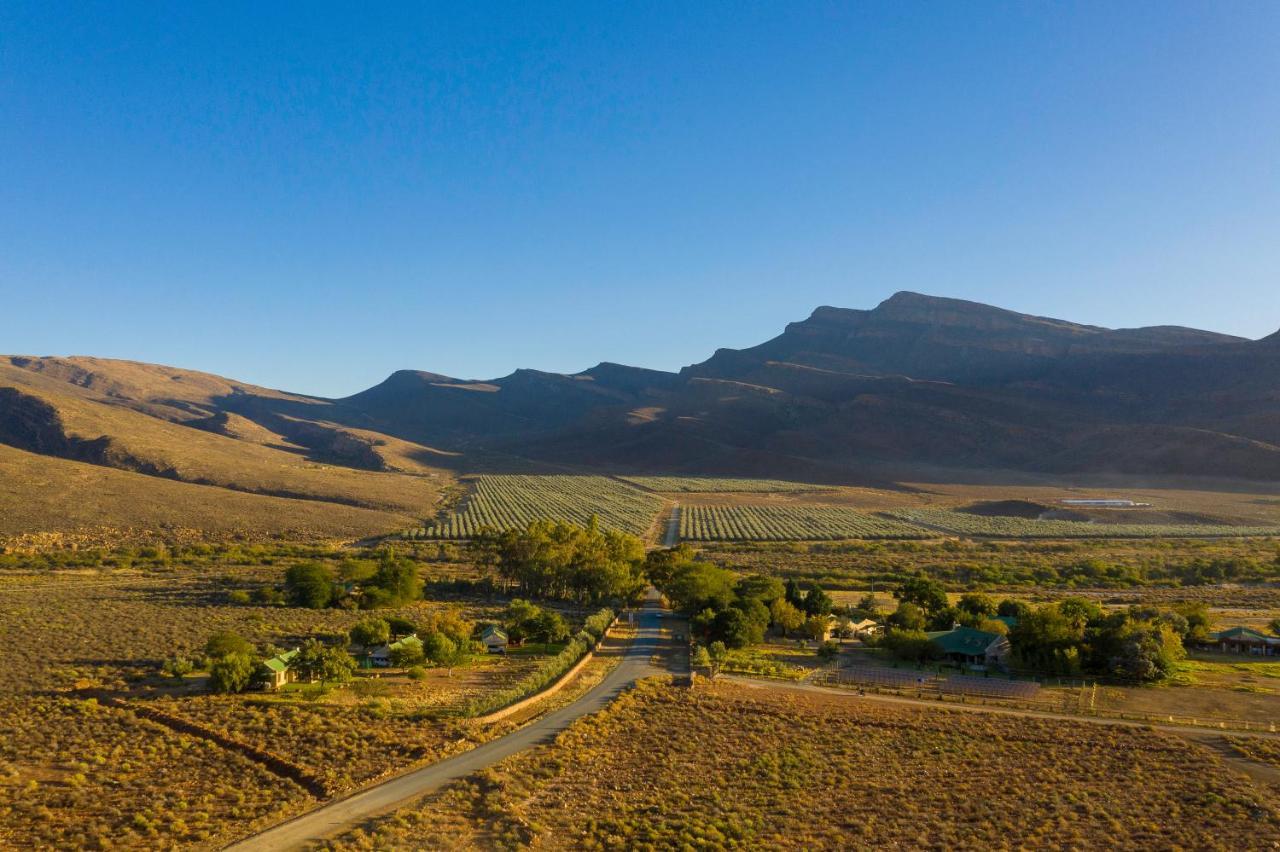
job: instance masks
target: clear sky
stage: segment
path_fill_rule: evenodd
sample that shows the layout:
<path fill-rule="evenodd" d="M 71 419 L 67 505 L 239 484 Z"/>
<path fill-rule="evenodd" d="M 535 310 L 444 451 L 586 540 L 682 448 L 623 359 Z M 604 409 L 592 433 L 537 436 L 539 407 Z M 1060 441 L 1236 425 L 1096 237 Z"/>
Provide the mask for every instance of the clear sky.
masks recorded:
<path fill-rule="evenodd" d="M 901 288 L 983 301 L 1019 310 L 1103 325 L 1186 324 L 1259 338 L 1280 328 L 1280 2 L 926 3 L 603 3 L 414 4 L 34 2 L 0 3 L 0 352 L 31 354 L 90 354 L 175 364 L 302 392 L 345 396 L 406 367 L 478 379 L 524 367 L 573 372 L 605 360 L 669 369 L 767 339 L 820 304 L 869 308 Z"/>

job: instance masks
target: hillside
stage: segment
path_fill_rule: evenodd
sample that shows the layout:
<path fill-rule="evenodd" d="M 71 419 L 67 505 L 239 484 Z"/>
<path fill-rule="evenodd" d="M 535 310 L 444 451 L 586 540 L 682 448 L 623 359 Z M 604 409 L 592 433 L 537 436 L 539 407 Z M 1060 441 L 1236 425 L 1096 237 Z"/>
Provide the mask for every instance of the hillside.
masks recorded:
<path fill-rule="evenodd" d="M 40 359 L 17 357 L 0 362 L 0 447 L 6 451 L 1 535 L 84 532 L 92 538 L 109 537 L 109 529 L 127 530 L 129 536 L 162 530 L 204 531 L 212 538 L 282 536 L 345 539 L 390 531 L 430 515 L 452 475 L 429 462 L 451 457 L 396 439 L 282 413 L 252 419 L 232 411 L 237 403 L 249 400 L 319 417 L 329 403 L 240 384 L 213 376 L 151 365 L 93 359 Z"/>
<path fill-rule="evenodd" d="M 0 445 L 0 545 L 33 546 L 58 545 L 95 546 L 124 541 L 158 539 L 186 541 L 261 540 L 268 538 L 345 541 L 401 528 L 413 522 L 410 516 L 315 501 L 278 498 L 183 483 L 115 469 L 33 454 Z"/>
<path fill-rule="evenodd" d="M 385 531 L 435 515 L 441 494 L 460 473 L 582 472 L 715 474 L 844 483 L 893 480 L 917 468 L 1079 474 L 1165 475 L 1280 481 L 1280 334 L 1256 342 L 1200 330 L 1165 326 L 1114 330 L 914 293 L 898 293 L 871 310 L 822 307 L 765 343 L 743 350 L 722 350 L 677 374 L 607 363 L 570 375 L 522 369 L 496 380 L 468 380 L 404 369 L 368 390 L 340 400 L 293 394 L 189 370 L 94 357 L 0 357 L 0 446 L 21 452 L 23 476 L 5 483 L 8 505 L 45 506 L 49 519 L 24 510 L 23 531 L 66 530 L 72 519 L 130 526 L 177 523 L 182 513 L 155 499 L 139 499 L 128 510 L 104 506 L 97 521 L 67 504 L 71 496 L 31 492 L 40 465 L 102 479 L 102 468 L 130 474 L 131 491 L 201 485 L 199 506 L 229 499 L 227 512 L 266 534 L 292 527 L 285 504 L 322 527 L 353 532 Z M 286 501 L 254 521 L 243 495 Z M 371 514 L 315 521 L 335 507 L 368 510 Z"/>

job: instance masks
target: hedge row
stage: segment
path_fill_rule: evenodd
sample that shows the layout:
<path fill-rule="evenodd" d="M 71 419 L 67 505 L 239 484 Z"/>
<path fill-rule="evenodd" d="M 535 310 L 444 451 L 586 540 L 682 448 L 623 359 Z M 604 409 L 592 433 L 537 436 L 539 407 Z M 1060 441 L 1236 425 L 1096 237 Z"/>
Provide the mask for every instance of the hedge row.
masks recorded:
<path fill-rule="evenodd" d="M 584 626 L 561 651 L 540 668 L 511 687 L 468 700 L 462 707 L 462 716 L 475 717 L 489 714 L 530 696 L 552 684 L 596 646 L 615 617 L 614 611 L 606 608 L 595 613 L 586 619 Z"/>

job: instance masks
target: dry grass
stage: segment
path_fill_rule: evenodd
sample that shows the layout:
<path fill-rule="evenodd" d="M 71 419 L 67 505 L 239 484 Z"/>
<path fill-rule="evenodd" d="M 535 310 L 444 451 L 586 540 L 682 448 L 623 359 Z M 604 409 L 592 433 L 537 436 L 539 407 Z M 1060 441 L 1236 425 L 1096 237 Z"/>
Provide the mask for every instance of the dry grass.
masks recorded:
<path fill-rule="evenodd" d="M 32 454 L 0 444 L 0 545 L 49 547 L 160 540 L 207 541 L 284 539 L 289 540 L 352 540 L 400 529 L 416 521 L 410 515 L 366 509 L 312 500 L 299 500 L 237 492 L 215 487 L 188 484 L 105 467 Z"/>
<path fill-rule="evenodd" d="M 547 749 L 515 757 L 422 803 L 366 825 L 332 844 L 341 849 L 404 848 L 452 849 L 531 848 L 639 849 L 684 848 L 1172 848 L 1228 849 L 1280 843 L 1280 814 L 1274 794 L 1235 777 L 1212 753 L 1180 740 L 1137 729 L 894 706 L 828 696 L 773 692 L 723 684 L 691 692 L 649 681 L 601 713 L 578 722 Z"/>
<path fill-rule="evenodd" d="M 509 685 L 539 663 L 533 656 L 486 658 L 453 674 L 432 670 L 421 682 L 391 673 L 314 699 L 304 694 L 216 696 L 203 693 L 198 676 L 179 682 L 154 674 L 157 663 L 170 656 L 194 656 L 212 632 L 229 628 L 254 641 L 286 646 L 308 635 L 342 632 L 369 613 L 228 605 L 228 588 L 278 579 L 283 568 L 229 565 L 217 569 L 231 580 L 189 569 L 31 573 L 0 574 L 0 672 L 7 690 L 0 702 L 0 848 L 97 847 L 165 848 L 213 845 L 280 818 L 307 800 L 305 792 L 235 753 L 84 697 L 100 690 L 154 706 L 273 752 L 339 791 L 402 767 L 444 757 L 501 731 L 476 731 L 447 717 L 449 709 L 472 697 Z M 417 621 L 440 604 L 422 602 L 390 612 Z M 496 609 L 469 605 L 467 617 L 492 617 Z"/>
<path fill-rule="evenodd" d="M 126 711 L 68 697 L 26 695 L 0 697 L 0 847 L 16 849 L 57 848 L 122 848 L 155 849 L 207 847 L 232 839 L 252 827 L 268 824 L 302 805 L 308 798 L 303 790 L 242 757 L 197 738 L 181 734 L 142 720 Z"/>
<path fill-rule="evenodd" d="M 188 426 L 75 392 L 75 387 L 61 384 L 50 387 L 43 377 L 0 366 L 0 383 L 10 383 L 26 394 L 39 397 L 56 409 L 67 435 L 91 440 L 108 435 L 113 450 L 156 468 L 181 481 L 215 485 L 255 493 L 288 495 L 419 515 L 428 514 L 446 477 L 414 476 L 357 469 L 309 461 L 302 450 L 281 437 L 241 417 L 228 423 L 229 431 L 243 433 L 248 440 Z"/>

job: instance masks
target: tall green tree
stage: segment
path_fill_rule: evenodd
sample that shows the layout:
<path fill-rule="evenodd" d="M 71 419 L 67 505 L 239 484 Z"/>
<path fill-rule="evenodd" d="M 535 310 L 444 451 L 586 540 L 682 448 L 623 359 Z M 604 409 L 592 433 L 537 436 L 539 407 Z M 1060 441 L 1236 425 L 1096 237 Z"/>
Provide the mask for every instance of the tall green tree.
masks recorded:
<path fill-rule="evenodd" d="M 305 562 L 289 566 L 286 570 L 285 579 L 285 592 L 290 605 L 314 609 L 326 608 L 334 600 L 334 576 L 328 567 L 318 562 Z"/>
<path fill-rule="evenodd" d="M 255 668 L 255 660 L 246 652 L 231 652 L 219 657 L 211 664 L 209 672 L 209 686 L 213 691 L 223 693 L 241 693 L 250 686 L 254 678 Z"/>
<path fill-rule="evenodd" d="M 773 601 L 770 611 L 773 625 L 781 632 L 784 637 L 788 636 L 790 632 L 800 628 L 804 622 L 804 613 L 784 598 L 780 598 Z"/>
<path fill-rule="evenodd" d="M 328 646 L 313 638 L 305 641 L 289 664 L 290 669 L 296 671 L 300 679 L 308 681 L 317 681 L 322 684 L 349 680 L 356 668 L 356 663 L 345 651 L 339 648 Z"/>
<path fill-rule="evenodd" d="M 385 644 L 389 642 L 391 634 L 388 622 L 380 618 L 369 618 L 355 624 L 349 632 L 350 642 L 367 648 Z"/>

